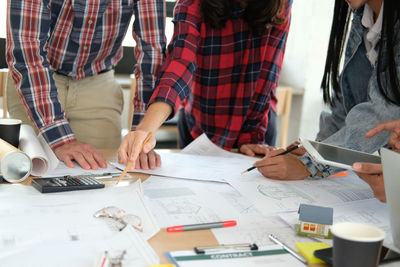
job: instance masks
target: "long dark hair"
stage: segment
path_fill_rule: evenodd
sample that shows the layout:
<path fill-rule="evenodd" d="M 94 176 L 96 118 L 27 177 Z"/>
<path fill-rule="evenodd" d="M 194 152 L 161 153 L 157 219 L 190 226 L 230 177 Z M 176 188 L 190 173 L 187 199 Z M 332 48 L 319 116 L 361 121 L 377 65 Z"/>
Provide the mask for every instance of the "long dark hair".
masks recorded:
<path fill-rule="evenodd" d="M 400 0 L 384 0 L 383 20 L 380 45 L 379 53 L 377 62 L 378 80 L 379 89 L 387 101 L 400 105 L 400 87 L 399 76 L 396 70 L 396 66 L 394 53 L 395 37 L 394 27 L 396 23 L 400 18 L 400 6 L 397 2 Z M 347 38 L 348 28 L 350 20 L 351 10 L 348 4 L 343 0 L 336 0 L 332 25 L 324 73 L 321 85 L 323 92 L 323 98 L 325 103 L 333 104 L 333 99 L 332 92 L 339 93 L 341 89 L 338 81 L 339 75 L 339 67 L 345 44 Z M 381 75 L 384 71 L 388 71 L 390 87 L 392 88 L 392 92 L 387 91 L 388 86 L 383 86 Z M 384 55 L 383 51 L 387 51 L 387 55 Z"/>
<path fill-rule="evenodd" d="M 258 34 L 264 33 L 268 26 L 274 26 L 279 25 L 285 22 L 285 18 L 281 18 L 280 14 L 283 8 L 284 0 L 242 0 L 244 8 L 244 18 L 254 32 Z M 210 24 L 213 28 L 222 28 L 229 19 L 231 19 L 234 8 L 235 0 L 201 0 L 201 9 L 205 22 Z"/>

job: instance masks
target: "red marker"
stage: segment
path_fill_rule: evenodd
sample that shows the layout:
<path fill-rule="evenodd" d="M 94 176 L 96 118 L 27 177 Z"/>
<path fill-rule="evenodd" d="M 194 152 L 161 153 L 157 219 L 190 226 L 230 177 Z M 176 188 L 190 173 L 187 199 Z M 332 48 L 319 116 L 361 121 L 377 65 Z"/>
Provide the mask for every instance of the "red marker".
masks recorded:
<path fill-rule="evenodd" d="M 236 226 L 238 222 L 234 221 L 221 221 L 223 222 L 219 222 L 207 223 L 197 224 L 185 225 L 168 227 L 167 230 L 167 232 L 179 232 L 193 230 L 198 230 L 215 228 L 219 228 Z"/>

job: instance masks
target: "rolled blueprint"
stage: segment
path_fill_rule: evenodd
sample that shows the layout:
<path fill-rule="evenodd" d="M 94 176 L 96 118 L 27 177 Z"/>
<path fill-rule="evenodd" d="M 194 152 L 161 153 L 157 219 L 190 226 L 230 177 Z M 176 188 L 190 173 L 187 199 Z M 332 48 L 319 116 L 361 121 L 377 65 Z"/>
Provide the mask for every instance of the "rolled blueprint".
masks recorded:
<path fill-rule="evenodd" d="M 0 139 L 0 170 L 3 177 L 6 181 L 13 183 L 21 182 L 27 178 L 30 174 L 32 167 L 32 163 L 30 158 L 26 154 L 2 139 Z"/>
<path fill-rule="evenodd" d="M 23 151 L 29 156 L 32 161 L 32 169 L 31 174 L 35 176 L 40 176 L 44 175 L 47 171 L 52 170 L 56 168 L 59 162 L 57 158 L 42 136 L 37 137 L 35 132 L 33 128 L 29 125 L 23 124 L 20 131 L 20 142 L 19 148 Z"/>

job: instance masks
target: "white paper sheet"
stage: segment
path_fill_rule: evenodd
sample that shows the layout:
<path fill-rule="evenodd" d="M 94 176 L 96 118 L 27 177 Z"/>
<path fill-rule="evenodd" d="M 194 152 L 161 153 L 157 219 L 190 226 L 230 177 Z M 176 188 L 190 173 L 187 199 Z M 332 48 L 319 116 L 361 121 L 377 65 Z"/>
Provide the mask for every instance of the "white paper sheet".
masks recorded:
<path fill-rule="evenodd" d="M 126 249 L 126 254 L 123 261 L 123 266 L 130 267 L 145 267 L 159 263 L 159 257 L 144 239 L 131 227 L 127 227 L 120 232 L 118 232 L 109 237 L 93 236 L 90 238 L 74 240 L 66 238 L 64 240 L 51 238 L 42 241 L 35 244 L 31 242 L 31 246 L 17 247 L 0 252 L 1 266 L 11 266 L 16 267 L 21 266 L 31 266 L 52 267 L 56 265 L 59 267 L 82 266 L 105 266 L 100 264 L 103 259 L 102 255 L 106 251 L 118 253 Z"/>
<path fill-rule="evenodd" d="M 219 182 L 225 182 L 225 178 L 227 177 L 240 175 L 242 171 L 252 166 L 252 164 L 258 159 L 244 156 L 239 158 L 235 157 L 219 157 L 187 154 L 176 152 L 166 152 L 160 151 L 160 154 L 162 162 L 162 166 L 154 170 L 140 170 L 140 172 L 153 175 L 158 175 L 178 178 Z M 124 169 L 125 165 L 112 162 L 112 164 L 120 169 Z M 259 173 L 256 169 L 254 172 Z"/>
<path fill-rule="evenodd" d="M 370 199 L 356 201 L 345 203 L 338 203 L 329 206 L 334 209 L 333 218 L 333 223 L 346 222 L 356 222 L 370 224 L 378 227 L 385 231 L 386 235 L 384 242 L 385 246 L 399 252 L 394 246 L 392 236 L 387 205 L 374 198 Z M 298 222 L 298 216 L 297 212 L 293 212 L 289 213 L 281 214 L 279 216 L 290 225 L 293 225 Z M 332 244 L 332 241 L 323 239 L 325 240 L 322 241 Z"/>
<path fill-rule="evenodd" d="M 8 185 L 2 185 L 0 193 L 0 203 L 7 203 L 0 206 L 0 257 L 0 261 L 22 249 L 28 249 L 54 242 L 64 244 L 72 240 L 87 242 L 108 238 L 118 232 L 102 219 L 93 218 L 93 214 L 100 209 L 109 206 L 116 206 L 124 210 L 128 213 L 132 213 L 141 217 L 144 231 L 140 234 L 147 240 L 160 230 L 152 215 L 144 204 L 139 183 L 125 187 L 117 187 L 101 189 L 45 194 L 41 194 L 31 187 L 27 187 Z M 9 194 L 14 192 L 14 198 Z M 19 189 L 23 191 L 18 193 Z"/>
<path fill-rule="evenodd" d="M 324 205 L 336 203 L 340 203 L 373 198 L 373 193 L 369 186 L 355 175 L 354 173 L 350 172 L 348 177 L 340 178 L 329 178 L 316 180 L 310 179 L 295 181 L 279 181 L 266 178 L 257 173 L 249 172 L 240 178 L 232 177 L 226 179 L 232 186 L 254 203 L 257 208 L 265 215 L 286 211 L 297 211 L 300 203 L 320 205 Z"/>
<path fill-rule="evenodd" d="M 228 184 L 185 180 L 152 176 L 143 183 L 143 189 L 146 203 L 155 217 L 158 223 L 161 227 L 165 227 L 177 225 L 188 224 L 212 222 L 224 220 L 239 220 L 244 217 L 257 218 L 261 213 L 253 207 L 255 206 Z"/>
<path fill-rule="evenodd" d="M 219 147 L 213 143 L 208 139 L 207 135 L 203 133 L 203 134 L 191 142 L 191 143 L 181 150 L 181 153 L 190 154 L 219 157 L 234 158 L 245 158 L 247 157 L 243 155 L 238 153 L 233 153 L 225 150 Z"/>
<path fill-rule="evenodd" d="M 97 170 L 86 170 L 82 168 L 76 163 L 74 163 L 74 167 L 72 168 L 67 167 L 63 162 L 60 162 L 57 167 L 56 169 L 49 171 L 43 175 L 42 176 L 43 178 L 54 177 L 58 177 L 68 175 L 74 176 L 85 175 L 102 175 L 107 174 L 118 175 L 122 172 L 121 171 L 113 165 L 109 163 L 107 163 L 107 168 L 100 168 Z"/>
<path fill-rule="evenodd" d="M 59 162 L 57 158 L 42 136 L 37 137 L 32 127 L 25 124 L 21 125 L 20 134 L 20 143 L 19 148 L 27 154 L 31 158 L 32 162 L 32 169 L 31 173 L 35 176 L 40 176 L 48 171 L 56 168 Z"/>
<path fill-rule="evenodd" d="M 159 257 L 149 244 L 132 228 L 125 228 L 120 232 L 113 236 L 109 243 L 107 251 L 127 251 L 123 258 L 122 266 L 127 267 L 147 267 L 153 265 L 159 264 Z M 99 267 L 103 267 L 103 265 L 98 265 Z"/>
<path fill-rule="evenodd" d="M 260 216 L 252 218 L 242 218 L 236 227 L 213 229 L 211 230 L 220 244 L 254 243 L 261 247 L 276 244 L 267 237 L 271 234 L 275 235 L 281 241 L 291 248 L 296 251 L 295 244 L 297 242 L 314 242 L 315 240 L 302 236 L 297 235 L 292 227 L 291 227 L 278 216 L 271 216 L 267 217 Z"/>

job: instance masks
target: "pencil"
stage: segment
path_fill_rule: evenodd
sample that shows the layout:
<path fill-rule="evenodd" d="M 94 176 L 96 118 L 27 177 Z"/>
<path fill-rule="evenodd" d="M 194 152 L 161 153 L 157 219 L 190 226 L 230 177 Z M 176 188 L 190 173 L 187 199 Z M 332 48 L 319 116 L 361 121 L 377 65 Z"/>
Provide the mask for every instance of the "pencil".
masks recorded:
<path fill-rule="evenodd" d="M 128 171 L 132 166 L 135 162 L 131 161 L 130 162 L 128 158 L 128 163 L 127 165 L 119 177 L 116 184 L 118 184 L 122 178 L 126 175 Z M 143 149 L 145 144 L 151 139 L 152 135 L 152 134 L 153 133 L 149 132 L 142 144 L 141 148 L 141 152 Z"/>
<path fill-rule="evenodd" d="M 272 157 L 274 157 L 284 155 L 289 153 L 295 150 L 301 146 L 301 144 L 294 146 L 289 149 L 286 150 Z M 242 174 L 246 173 L 258 167 L 253 166 L 240 173 Z"/>

